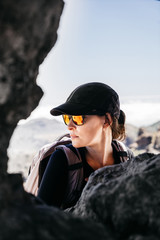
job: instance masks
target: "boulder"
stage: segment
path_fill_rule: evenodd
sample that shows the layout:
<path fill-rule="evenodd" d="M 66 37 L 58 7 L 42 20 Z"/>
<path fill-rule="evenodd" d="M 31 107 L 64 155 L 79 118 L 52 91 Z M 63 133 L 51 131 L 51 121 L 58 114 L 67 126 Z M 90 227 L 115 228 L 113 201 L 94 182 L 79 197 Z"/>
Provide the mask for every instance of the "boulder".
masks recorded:
<path fill-rule="evenodd" d="M 37 198 L 32 195 L 25 192 L 22 187 L 22 180 L 21 175 L 15 174 L 10 174 L 0 181 L 0 240 L 9 240 L 13 238 L 17 240 L 51 240 L 55 240 L 68 239 L 73 240 L 78 239 L 82 239 L 86 240 L 90 239 L 94 240 L 101 239 L 113 239 L 110 233 L 106 231 L 105 227 L 101 224 L 93 222 L 93 221 L 80 218 L 64 212 L 57 208 L 51 207 L 44 204 Z"/>
<path fill-rule="evenodd" d="M 38 104 L 43 94 L 41 88 L 36 84 L 36 80 L 39 66 L 42 62 L 55 43 L 57 38 L 57 31 L 59 24 L 60 18 L 63 8 L 63 0 L 52 0 L 48 1 L 42 0 L 31 0 L 33 1 L 19 0 L 15 1 L 9 0 L 0 0 L 0 35 L 1 33 L 0 42 L 0 110 L 1 114 L 0 123 L 1 140 L 0 147 L 0 154 L 1 158 L 0 165 L 0 174 L 5 174 L 7 170 L 7 150 L 10 138 L 19 120 L 22 119 L 27 118 L 31 112 Z"/>
<path fill-rule="evenodd" d="M 9 239 L 14 235 L 15 239 L 21 240 L 34 239 L 83 239 L 104 239 L 117 240 L 121 239 L 132 240 L 155 240 L 160 238 L 160 188 L 159 184 L 160 178 L 160 155 L 150 154 L 145 153 L 138 156 L 134 159 L 127 162 L 111 166 L 107 166 L 97 170 L 90 176 L 79 200 L 75 206 L 65 211 L 65 212 L 57 208 L 48 206 L 32 195 L 27 193 L 23 190 L 21 175 L 15 174 L 11 174 L 0 180 L 0 220 L 1 232 L 0 239 Z"/>
<path fill-rule="evenodd" d="M 115 239 L 158 239 L 160 238 L 160 184 L 159 186 L 160 178 L 160 155 L 149 154 L 145 153 L 136 157 L 136 158 L 124 163 L 112 166 L 102 168 L 94 172 L 90 177 L 81 197 L 75 207 L 71 208 L 70 211 L 75 215 L 91 219 L 98 223 L 102 223 Z"/>
<path fill-rule="evenodd" d="M 138 149 L 146 149 L 146 147 L 152 143 L 153 133 L 151 133 L 147 132 L 147 130 L 143 128 L 140 128 L 138 133 L 138 137 L 136 141 L 136 142 L 138 145 Z"/>

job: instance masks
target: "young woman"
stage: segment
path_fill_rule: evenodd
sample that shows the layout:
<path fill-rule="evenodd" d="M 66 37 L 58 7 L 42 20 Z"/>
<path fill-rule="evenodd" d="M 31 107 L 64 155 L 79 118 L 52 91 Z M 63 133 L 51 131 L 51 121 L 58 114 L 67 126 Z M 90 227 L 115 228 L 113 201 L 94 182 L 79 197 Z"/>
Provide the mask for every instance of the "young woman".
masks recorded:
<path fill-rule="evenodd" d="M 72 143 L 65 146 L 69 149 L 74 152 L 75 156 L 78 153 L 82 162 L 81 168 L 84 170 L 80 180 L 78 177 L 73 181 L 81 181 L 80 189 L 72 191 L 72 186 L 67 186 L 71 184 L 67 157 L 65 153 L 62 149 L 57 149 L 51 156 L 41 182 L 38 193 L 38 197 L 42 199 L 47 204 L 59 207 L 63 209 L 73 206 L 77 202 L 90 174 L 96 170 L 105 166 L 122 163 L 120 162 L 128 160 L 133 156 L 132 152 L 121 144 L 118 140 L 121 140 L 125 138 L 125 114 L 120 110 L 120 106 L 118 94 L 110 87 L 103 83 L 95 82 L 89 83 L 80 86 L 73 91 L 68 98 L 65 103 L 51 110 L 51 114 L 55 116 L 62 115 L 65 123 L 69 131 Z M 66 200 L 66 193 L 70 187 L 70 194 L 72 196 L 70 201 Z"/>

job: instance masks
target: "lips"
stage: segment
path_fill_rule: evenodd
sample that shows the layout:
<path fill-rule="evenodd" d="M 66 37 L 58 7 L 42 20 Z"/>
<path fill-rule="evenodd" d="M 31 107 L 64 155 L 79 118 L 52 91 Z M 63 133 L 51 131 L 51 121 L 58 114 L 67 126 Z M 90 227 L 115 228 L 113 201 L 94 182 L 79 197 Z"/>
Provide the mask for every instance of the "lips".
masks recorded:
<path fill-rule="evenodd" d="M 75 135 L 70 135 L 71 139 L 74 139 L 79 137 Z"/>

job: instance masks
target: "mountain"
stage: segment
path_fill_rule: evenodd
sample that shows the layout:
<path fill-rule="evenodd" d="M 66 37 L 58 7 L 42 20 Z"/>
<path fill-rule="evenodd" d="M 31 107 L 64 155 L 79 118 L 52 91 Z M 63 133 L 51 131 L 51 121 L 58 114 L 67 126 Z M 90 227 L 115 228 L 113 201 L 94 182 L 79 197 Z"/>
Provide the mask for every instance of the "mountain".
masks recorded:
<path fill-rule="evenodd" d="M 14 132 L 10 141 L 10 144 L 8 150 L 9 161 L 8 162 L 8 171 L 11 172 L 22 172 L 23 175 L 26 176 L 30 165 L 32 160 L 34 156 L 41 147 L 55 140 L 59 137 L 66 133 L 67 133 L 67 129 L 65 125 L 61 122 L 57 120 L 54 119 L 52 120 L 44 118 L 39 118 L 41 119 L 35 119 L 28 122 L 24 124 L 18 125 Z"/>
<path fill-rule="evenodd" d="M 151 133 L 158 131 L 156 130 L 160 129 L 160 121 L 157 122 L 149 126 L 145 127 L 145 129 L 149 132 L 153 132 Z"/>
<path fill-rule="evenodd" d="M 139 128 L 135 126 L 130 124 L 126 124 L 126 137 L 125 141 L 124 141 L 127 146 L 128 146 L 134 142 L 135 142 L 137 137 Z"/>
<path fill-rule="evenodd" d="M 16 128 L 12 137 L 10 143 L 9 151 L 13 151 L 16 152 L 20 150 L 22 150 L 27 153 L 27 152 L 31 152 L 36 151 L 41 147 L 46 144 L 50 143 L 50 142 L 55 140 L 58 137 L 62 135 L 67 132 L 67 129 L 65 125 L 61 122 L 57 120 L 53 119 L 53 120 L 42 118 L 38 119 L 35 119 L 31 120 L 25 124 L 19 125 Z"/>
<path fill-rule="evenodd" d="M 137 141 L 138 136 L 142 131 L 147 134 L 147 133 L 151 136 L 155 134 L 158 130 L 159 128 L 160 130 L 160 121 L 157 122 L 151 125 L 139 128 L 130 124 L 126 124 L 126 137 L 125 142 L 127 146 L 128 146 L 133 143 Z"/>

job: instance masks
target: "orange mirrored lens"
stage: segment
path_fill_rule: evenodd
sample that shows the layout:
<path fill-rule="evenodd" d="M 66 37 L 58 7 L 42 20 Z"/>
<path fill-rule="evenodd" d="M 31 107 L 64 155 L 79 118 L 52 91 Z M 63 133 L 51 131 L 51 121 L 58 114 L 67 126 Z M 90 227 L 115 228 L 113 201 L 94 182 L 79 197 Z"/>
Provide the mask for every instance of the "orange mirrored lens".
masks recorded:
<path fill-rule="evenodd" d="M 66 125 L 68 125 L 70 121 L 71 117 L 73 122 L 73 123 L 79 126 L 84 124 L 84 119 L 82 115 L 78 116 L 64 115 L 63 114 L 63 118 Z"/>
<path fill-rule="evenodd" d="M 69 115 L 63 115 L 63 118 L 66 125 L 68 125 L 70 120 Z"/>
<path fill-rule="evenodd" d="M 83 116 L 72 116 L 73 122 L 77 125 L 82 125 L 83 123 Z"/>

